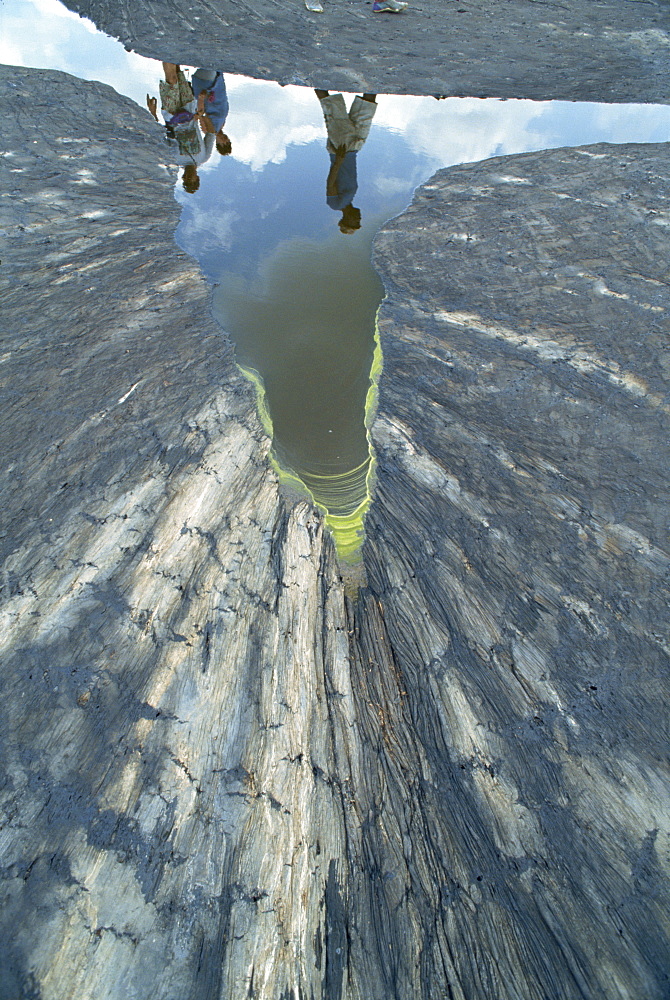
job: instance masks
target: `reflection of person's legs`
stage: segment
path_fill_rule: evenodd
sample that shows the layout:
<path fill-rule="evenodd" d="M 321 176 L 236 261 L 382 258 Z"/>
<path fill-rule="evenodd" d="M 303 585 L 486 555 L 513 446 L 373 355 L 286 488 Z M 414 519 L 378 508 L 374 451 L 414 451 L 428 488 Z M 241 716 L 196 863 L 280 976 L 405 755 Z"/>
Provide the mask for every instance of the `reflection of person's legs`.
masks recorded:
<path fill-rule="evenodd" d="M 331 95 L 323 91 L 316 91 L 319 97 L 328 136 L 327 149 L 333 153 L 343 144 L 349 149 L 349 143 L 353 136 L 352 122 L 347 111 L 344 99 L 341 93 Z M 320 97 L 321 93 L 327 96 Z"/>
<path fill-rule="evenodd" d="M 203 88 L 207 89 L 211 88 L 214 84 L 218 75 L 216 70 L 205 68 L 198 68 L 193 75 L 193 80 L 199 80 Z"/>
<path fill-rule="evenodd" d="M 354 136 L 351 144 L 348 148 L 355 150 L 360 150 L 368 137 L 372 121 L 377 110 L 377 106 L 374 94 L 367 94 L 362 97 L 356 96 L 349 112 L 349 118 L 353 127 Z"/>
<path fill-rule="evenodd" d="M 160 82 L 159 87 L 162 109 L 172 114 L 187 106 L 194 98 L 191 86 L 185 77 L 179 65 L 164 62 L 163 67 L 165 75 L 165 81 Z"/>

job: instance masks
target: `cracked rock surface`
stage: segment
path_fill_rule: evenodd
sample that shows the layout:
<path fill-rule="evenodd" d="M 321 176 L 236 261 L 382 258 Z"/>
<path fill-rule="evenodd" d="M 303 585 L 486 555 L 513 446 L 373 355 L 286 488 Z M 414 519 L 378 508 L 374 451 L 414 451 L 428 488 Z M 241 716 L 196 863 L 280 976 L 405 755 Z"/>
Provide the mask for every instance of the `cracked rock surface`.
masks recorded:
<path fill-rule="evenodd" d="M 324 14 L 309 13 L 301 0 L 142 0 L 68 0 L 67 6 L 92 19 L 97 26 L 145 56 L 316 87 L 359 92 L 431 94 L 458 96 L 607 101 L 669 102 L 670 8 L 665 0 L 494 0 L 410 0 L 409 10 L 399 15 L 373 14 L 371 0 L 323 0 Z"/>
<path fill-rule="evenodd" d="M 0 98 L 7 109 L 2 153 L 2 478 L 1 871 L 2 1000 L 150 1000 L 259 998 L 525 1000 L 662 1000 L 667 994 L 669 836 L 667 752 L 667 474 L 668 154 L 664 147 L 601 147 L 509 157 L 441 172 L 419 191 L 412 207 L 378 234 L 374 259 L 389 292 L 379 317 L 385 359 L 374 436 L 380 464 L 364 555 L 369 585 L 348 597 L 318 513 L 280 496 L 251 394 L 234 364 L 229 341 L 209 316 L 209 292 L 192 261 L 174 246 L 173 173 L 150 117 L 109 88 L 53 72 L 1 69 Z"/>
<path fill-rule="evenodd" d="M 669 649 L 667 521 L 670 479 L 668 360 L 670 288 L 667 251 L 670 166 L 668 146 L 602 146 L 505 157 L 442 171 L 419 190 L 411 207 L 377 234 L 374 259 L 388 289 L 379 320 L 385 359 L 374 436 L 380 471 L 368 527 L 367 568 L 371 587 L 384 606 L 389 638 L 408 696 L 408 710 L 431 766 L 431 800 L 449 805 L 430 817 L 430 848 L 452 880 L 449 901 L 433 889 L 432 905 L 443 917 L 464 996 L 661 997 L 667 989 L 669 839 L 666 694 Z"/>

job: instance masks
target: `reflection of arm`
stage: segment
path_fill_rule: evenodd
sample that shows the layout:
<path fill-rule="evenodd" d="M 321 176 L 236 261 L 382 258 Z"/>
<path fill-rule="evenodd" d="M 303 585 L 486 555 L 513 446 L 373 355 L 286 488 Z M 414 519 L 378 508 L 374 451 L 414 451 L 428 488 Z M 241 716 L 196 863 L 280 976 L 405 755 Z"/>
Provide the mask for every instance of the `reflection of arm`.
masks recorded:
<path fill-rule="evenodd" d="M 337 196 L 339 192 L 337 185 L 337 180 L 341 166 L 344 160 L 346 153 L 345 145 L 341 145 L 336 149 L 335 158 L 331 165 L 327 180 L 327 197 Z"/>
<path fill-rule="evenodd" d="M 147 93 L 146 97 L 146 101 L 148 109 L 156 121 L 158 122 L 157 109 L 157 99 L 154 97 L 150 97 Z"/>
<path fill-rule="evenodd" d="M 204 136 L 203 149 L 203 155 L 200 162 L 204 163 L 211 157 L 215 144 L 215 139 L 216 137 L 214 132 L 210 132 Z"/>
<path fill-rule="evenodd" d="M 213 134 L 217 132 L 209 116 L 205 112 L 201 112 L 198 116 L 199 121 L 202 129 L 204 133 L 209 134 Z"/>
<path fill-rule="evenodd" d="M 204 133 L 216 133 L 216 130 L 205 108 L 205 105 L 212 91 L 204 89 L 198 94 L 196 112 L 200 125 Z"/>

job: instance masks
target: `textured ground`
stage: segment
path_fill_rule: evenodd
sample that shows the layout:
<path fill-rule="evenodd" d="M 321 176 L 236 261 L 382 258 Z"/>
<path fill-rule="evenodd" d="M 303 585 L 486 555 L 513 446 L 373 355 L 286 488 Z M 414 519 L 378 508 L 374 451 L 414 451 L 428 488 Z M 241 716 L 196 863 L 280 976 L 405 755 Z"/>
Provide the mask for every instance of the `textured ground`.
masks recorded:
<path fill-rule="evenodd" d="M 2 169 L 2 516 L 0 876 L 0 998 L 130 1000 L 304 1000 L 438 1000 L 661 1000 L 668 995 L 668 874 L 667 675 L 668 325 L 668 153 L 664 147 L 604 147 L 514 157 L 442 172 L 376 240 L 376 262 L 390 293 L 379 316 L 385 356 L 375 434 L 380 468 L 365 557 L 370 585 L 349 601 L 318 517 L 305 503 L 285 504 L 266 460 L 267 444 L 194 265 L 174 246 L 173 175 L 150 117 L 106 87 L 36 70 L 0 72 L 0 98 L 5 108 Z"/>
<path fill-rule="evenodd" d="M 450 806 L 430 821 L 431 848 L 452 878 L 446 923 L 462 932 L 452 958 L 471 996 L 661 997 L 668 991 L 668 877 L 670 860 L 666 694 L 669 642 L 668 589 L 670 274 L 666 246 L 670 216 L 670 155 L 667 146 L 601 146 L 496 159 L 441 172 L 420 190 L 412 207 L 377 236 L 375 261 L 389 292 L 379 317 L 385 358 L 375 439 L 381 471 L 370 523 L 367 565 L 371 587 L 383 603 L 391 643 L 408 695 L 409 714 L 431 764 L 431 795 Z"/>
<path fill-rule="evenodd" d="M 410 10 L 401 15 L 372 15 L 371 0 L 324 0 L 324 14 L 309 13 L 300 0 L 142 0 L 69 0 L 67 6 L 91 18 L 100 27 L 143 55 L 196 65 L 206 65 L 259 77 L 352 91 L 608 101 L 668 102 L 668 61 L 670 54 L 670 6 L 666 0 L 431 0 L 410 0 Z"/>

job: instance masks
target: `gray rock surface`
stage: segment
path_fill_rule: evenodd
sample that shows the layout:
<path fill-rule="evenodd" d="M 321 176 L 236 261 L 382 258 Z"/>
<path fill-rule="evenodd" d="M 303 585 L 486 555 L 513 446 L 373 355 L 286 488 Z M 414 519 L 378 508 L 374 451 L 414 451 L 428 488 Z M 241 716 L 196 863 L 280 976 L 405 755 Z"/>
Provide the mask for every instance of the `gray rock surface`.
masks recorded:
<path fill-rule="evenodd" d="M 209 316 L 209 292 L 192 261 L 173 244 L 178 214 L 166 149 L 149 115 L 108 88 L 55 73 L 5 69 L 0 78 L 6 128 L 3 138 L 3 407 L 1 448 L 3 456 L 2 742 L 2 964 L 0 996 L 59 998 L 244 996 L 254 980 L 260 995 L 275 996 L 297 975 L 293 954 L 306 964 L 318 933 L 328 948 L 326 898 L 338 901 L 334 858 L 346 865 L 340 793 L 332 781 L 335 731 L 342 729 L 345 750 L 353 730 L 343 594 L 318 522 L 304 502 L 286 514 L 266 457 L 268 443 L 256 417 L 254 397 L 232 362 L 230 346 Z M 303 976 L 316 993 L 324 972 L 312 961 Z M 327 707 L 326 688 L 338 691 L 338 702 Z"/>
<path fill-rule="evenodd" d="M 599 146 L 502 158 L 443 171 L 420 189 L 411 208 L 384 228 L 375 241 L 375 261 L 388 289 L 380 317 L 384 364 L 375 439 L 380 471 L 369 526 L 366 561 L 371 587 L 384 608 L 390 644 L 407 694 L 403 728 L 418 731 L 430 778 L 416 781 L 412 802 L 430 802 L 430 856 L 446 876 L 426 889 L 439 919 L 423 933 L 437 963 L 437 926 L 449 941 L 455 975 L 467 997 L 661 997 L 667 995 L 670 837 L 667 697 L 670 468 L 668 366 L 670 304 L 668 258 L 670 154 L 667 146 Z M 416 865 L 422 838 L 408 832 Z"/>
<path fill-rule="evenodd" d="M 386 360 L 375 432 L 380 467 L 365 554 L 370 586 L 348 599 L 319 517 L 305 503 L 287 504 L 278 491 L 250 393 L 234 366 L 229 343 L 209 317 L 208 292 L 192 262 L 174 246 L 173 174 L 150 116 L 106 87 L 40 71 L 3 69 L 2 252 L 3 523 L 0 847 L 3 1000 L 226 998 L 384 1000 L 390 998 L 659 1000 L 667 995 L 668 786 L 662 697 L 667 690 L 667 543 L 662 520 L 667 499 L 667 371 L 661 351 L 667 331 L 667 151 L 661 147 L 595 148 L 510 158 L 444 172 L 421 190 L 412 208 L 378 235 L 376 260 L 390 294 L 379 315 Z"/>
<path fill-rule="evenodd" d="M 67 6 L 90 18 L 100 27 L 143 55 L 196 66 L 205 65 L 264 78 L 351 91 L 605 101 L 669 102 L 670 8 L 666 0 L 462 0 L 410 0 L 410 10 L 400 15 L 373 15 L 371 0 L 324 0 L 324 14 L 309 13 L 301 0 L 148 0 L 68 0 Z"/>

